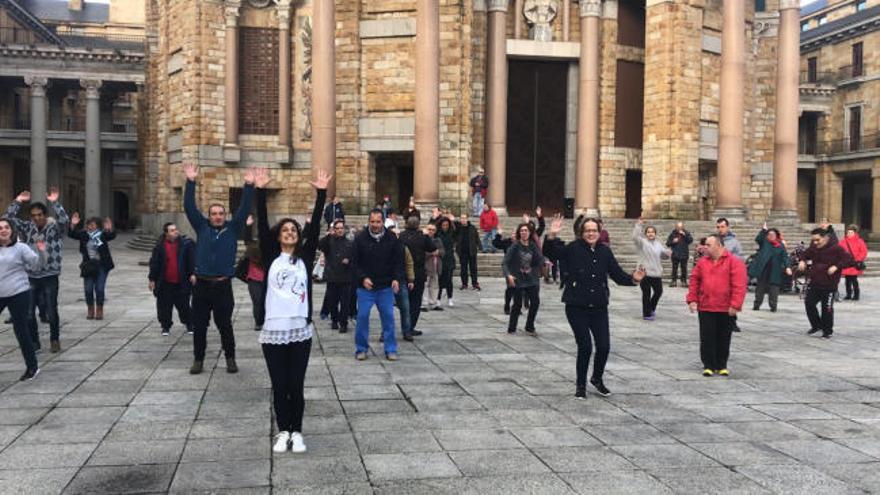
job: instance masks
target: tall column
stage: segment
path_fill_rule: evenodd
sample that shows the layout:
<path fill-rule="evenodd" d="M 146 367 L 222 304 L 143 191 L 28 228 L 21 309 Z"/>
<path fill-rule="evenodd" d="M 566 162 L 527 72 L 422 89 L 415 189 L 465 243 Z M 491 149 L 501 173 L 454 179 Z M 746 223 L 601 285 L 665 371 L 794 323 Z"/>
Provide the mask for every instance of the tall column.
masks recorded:
<path fill-rule="evenodd" d="M 81 85 L 86 91 L 86 129 L 85 152 L 85 217 L 101 216 L 102 171 L 100 133 L 100 95 L 99 90 L 102 84 L 101 80 L 80 80 Z M 107 215 L 111 212 L 103 212 Z"/>
<path fill-rule="evenodd" d="M 239 46 L 238 21 L 240 6 L 240 0 L 227 0 L 225 10 L 226 27 L 225 32 L 225 71 L 224 82 L 226 103 L 224 117 L 225 123 L 225 146 L 236 146 L 238 142 L 239 128 L 238 121 L 239 99 Z"/>
<path fill-rule="evenodd" d="M 47 162 L 47 107 L 46 88 L 48 84 L 48 78 L 28 76 L 24 82 L 30 86 L 31 150 L 31 159 L 30 174 L 31 178 L 30 191 L 34 201 L 43 201 L 48 187 L 47 182 L 48 167 Z"/>
<path fill-rule="evenodd" d="M 291 106 L 290 41 L 290 21 L 291 11 L 290 0 L 279 0 L 277 11 L 279 24 L 279 124 L 278 128 L 279 136 L 279 145 L 283 147 L 289 147 L 290 143 L 291 121 L 290 110 Z"/>
<path fill-rule="evenodd" d="M 416 50 L 416 85 L 417 89 L 415 97 L 415 147 L 414 194 L 416 202 L 424 204 L 436 204 L 439 199 L 439 82 L 440 78 L 439 63 L 439 3 L 435 0 L 418 0 L 417 7 Z"/>
<path fill-rule="evenodd" d="M 773 197 L 771 216 L 776 218 L 797 221 L 797 144 L 798 138 L 799 68 L 800 57 L 799 44 L 800 37 L 799 0 L 780 0 L 780 19 L 778 31 L 776 100 L 776 114 L 774 138 Z"/>
<path fill-rule="evenodd" d="M 565 159 L 565 176 L 564 189 L 566 198 L 575 198 L 575 193 L 576 176 L 577 166 L 578 124 L 578 117 L 579 65 L 573 62 L 568 64 L 567 85 L 566 124 Z"/>
<path fill-rule="evenodd" d="M 523 0 L 515 0 L 514 9 L 514 32 L 513 39 L 522 39 L 523 15 Z"/>
<path fill-rule="evenodd" d="M 598 215 L 598 173 L 599 151 L 599 36 L 601 5 L 601 0 L 580 0 L 580 19 L 581 37 L 579 66 L 578 127 L 577 164 L 575 187 L 575 210 L 585 209 L 588 215 Z"/>
<path fill-rule="evenodd" d="M 489 178 L 488 201 L 500 216 L 506 214 L 506 157 L 508 70 L 506 50 L 506 18 L 509 0 L 489 0 L 487 35 L 488 53 L 486 94 L 487 98 L 486 139 L 486 155 L 487 173 Z"/>
<path fill-rule="evenodd" d="M 743 144 L 743 137 L 745 66 L 744 56 L 745 44 L 745 26 L 744 13 L 745 5 L 742 0 L 724 0 L 723 9 L 722 44 L 720 86 L 720 106 L 718 160 L 717 171 L 717 197 L 716 216 L 744 217 L 742 201 L 742 172 L 744 163 Z"/>
<path fill-rule="evenodd" d="M 335 175 L 336 160 L 335 83 L 335 4 L 334 0 L 314 0 L 313 7 L 312 85 L 313 89 L 312 122 L 312 166 L 314 170 L 321 169 Z M 335 179 L 327 191 L 331 195 L 335 192 Z"/>
<path fill-rule="evenodd" d="M 563 24 L 562 29 L 563 29 L 562 40 L 566 42 L 570 41 L 570 8 L 571 0 L 563 0 L 563 12 L 562 16 L 563 20 Z"/>

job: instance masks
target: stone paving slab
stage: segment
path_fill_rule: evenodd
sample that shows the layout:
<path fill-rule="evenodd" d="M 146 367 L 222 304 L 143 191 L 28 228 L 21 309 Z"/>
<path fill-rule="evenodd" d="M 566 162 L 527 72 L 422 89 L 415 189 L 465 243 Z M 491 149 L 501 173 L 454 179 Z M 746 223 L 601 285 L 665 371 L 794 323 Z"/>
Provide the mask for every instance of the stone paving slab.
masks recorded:
<path fill-rule="evenodd" d="M 653 323 L 638 319 L 639 290 L 612 287 L 612 350 L 605 381 L 615 394 L 603 399 L 591 392 L 585 402 L 573 399 L 575 348 L 555 286 L 542 286 L 537 337 L 505 334 L 501 280 L 484 279 L 482 292 L 457 292 L 456 307 L 424 314 L 419 326 L 426 333 L 414 343 L 400 342 L 400 362 L 384 361 L 373 314 L 370 359 L 363 363 L 353 360 L 352 331 L 342 336 L 320 320 L 306 381 L 305 454 L 272 454 L 274 426 L 268 377 L 254 331 L 246 287 L 235 282 L 238 375 L 227 374 L 216 330 L 209 330 L 205 374 L 189 376 L 193 341 L 178 324 L 168 338 L 160 335 L 144 267 L 136 265 L 145 256 L 113 244 L 118 268 L 110 274 L 105 321 L 85 321 L 80 280 L 73 263 L 66 263 L 61 280 L 62 353 L 40 353 L 42 372 L 34 382 L 17 383 L 22 364 L 9 325 L 0 325 L 0 493 L 267 493 L 367 494 L 652 493 L 863 493 L 880 491 L 880 337 L 873 319 L 880 309 L 880 280 L 863 280 L 863 301 L 836 305 L 837 332 L 831 340 L 808 337 L 801 299 L 782 295 L 778 313 L 745 311 L 739 318 L 744 332 L 733 337 L 729 379 L 700 377 L 697 322 L 683 304 L 684 289 L 667 287 Z M 317 302 L 325 287 L 317 284 Z"/>

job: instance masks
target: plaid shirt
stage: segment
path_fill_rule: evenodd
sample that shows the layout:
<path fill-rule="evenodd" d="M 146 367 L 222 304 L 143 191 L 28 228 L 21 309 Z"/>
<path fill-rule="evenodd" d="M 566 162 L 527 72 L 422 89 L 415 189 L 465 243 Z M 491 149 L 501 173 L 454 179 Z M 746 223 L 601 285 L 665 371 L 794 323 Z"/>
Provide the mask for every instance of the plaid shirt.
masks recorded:
<path fill-rule="evenodd" d="M 51 202 L 47 205 L 55 211 L 55 220 L 50 219 L 41 231 L 32 220 L 20 220 L 17 216 L 21 208 L 21 203 L 15 201 L 7 208 L 6 215 L 14 225 L 16 230 L 22 241 L 33 247 L 38 239 L 43 239 L 46 244 L 47 261 L 35 270 L 27 272 L 30 278 L 42 278 L 60 275 L 61 271 L 63 240 L 69 224 L 69 217 L 60 202 Z"/>

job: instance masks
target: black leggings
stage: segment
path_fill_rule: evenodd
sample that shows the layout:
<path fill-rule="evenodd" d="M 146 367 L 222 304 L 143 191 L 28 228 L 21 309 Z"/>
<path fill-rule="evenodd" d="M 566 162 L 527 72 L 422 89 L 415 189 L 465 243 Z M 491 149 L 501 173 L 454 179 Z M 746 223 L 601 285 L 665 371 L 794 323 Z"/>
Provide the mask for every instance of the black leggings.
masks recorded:
<path fill-rule="evenodd" d="M 860 289 L 859 287 L 858 276 L 845 276 L 845 285 L 847 297 L 853 297 L 858 299 L 860 295 Z"/>
<path fill-rule="evenodd" d="M 662 279 L 659 277 L 653 277 L 645 276 L 640 283 L 642 294 L 642 309 L 643 317 L 649 317 L 655 310 L 663 292 Z"/>
<path fill-rule="evenodd" d="M 594 361 L 593 380 L 601 381 L 610 351 L 610 342 L 609 321 L 607 309 L 591 310 L 575 306 L 565 305 L 565 313 L 577 343 L 576 384 L 578 388 L 585 388 L 586 380 L 592 348 L 590 333 L 595 341 L 596 353 Z"/>
<path fill-rule="evenodd" d="M 296 432 L 302 432 L 302 423 L 304 411 L 304 383 L 310 352 L 312 340 L 308 339 L 304 341 L 280 345 L 270 344 L 263 344 L 262 349 L 269 373 L 272 386 L 274 410 L 279 431 Z"/>
<path fill-rule="evenodd" d="M 31 304 L 31 299 L 32 295 L 30 290 L 26 290 L 15 295 L 4 298 L 0 298 L 0 305 L 4 308 L 8 308 L 12 321 L 14 334 L 18 342 L 21 353 L 28 370 L 32 371 L 38 368 L 34 343 L 28 325 L 32 316 L 29 311 Z"/>
<path fill-rule="evenodd" d="M 438 279 L 439 283 L 438 300 L 438 304 L 442 296 L 443 290 L 445 289 L 447 293 L 447 298 L 452 300 L 453 296 L 453 276 L 454 266 L 448 268 L 444 267 L 441 272 Z"/>

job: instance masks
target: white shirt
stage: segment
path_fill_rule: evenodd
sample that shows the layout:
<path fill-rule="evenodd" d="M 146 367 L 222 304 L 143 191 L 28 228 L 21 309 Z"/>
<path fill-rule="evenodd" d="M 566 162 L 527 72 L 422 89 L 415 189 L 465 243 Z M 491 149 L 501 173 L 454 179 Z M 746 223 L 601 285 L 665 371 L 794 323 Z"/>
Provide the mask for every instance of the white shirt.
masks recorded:
<path fill-rule="evenodd" d="M 259 339 L 259 343 L 272 344 L 284 344 L 306 340 L 312 337 L 313 333 L 312 325 L 307 323 L 308 311 L 308 273 L 304 262 L 300 259 L 296 259 L 295 263 L 291 263 L 291 255 L 282 252 L 273 262 L 266 278 L 267 291 L 265 304 L 266 316 Z"/>

